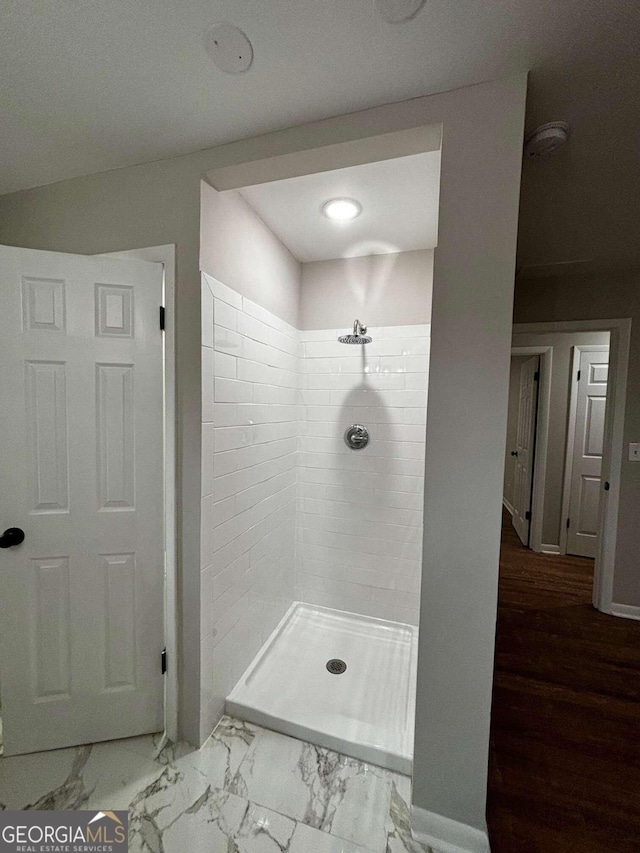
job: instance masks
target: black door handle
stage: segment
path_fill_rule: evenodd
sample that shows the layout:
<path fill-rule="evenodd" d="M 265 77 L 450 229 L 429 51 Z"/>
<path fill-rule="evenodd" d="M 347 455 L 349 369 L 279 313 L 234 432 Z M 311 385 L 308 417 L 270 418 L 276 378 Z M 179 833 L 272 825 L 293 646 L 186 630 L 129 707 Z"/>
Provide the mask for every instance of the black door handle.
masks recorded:
<path fill-rule="evenodd" d="M 511 456 L 516 457 L 518 456 L 518 451 L 511 451 Z"/>
<path fill-rule="evenodd" d="M 20 544 L 24 541 L 25 537 L 24 531 L 21 528 L 7 528 L 0 537 L 0 548 L 9 548 Z"/>

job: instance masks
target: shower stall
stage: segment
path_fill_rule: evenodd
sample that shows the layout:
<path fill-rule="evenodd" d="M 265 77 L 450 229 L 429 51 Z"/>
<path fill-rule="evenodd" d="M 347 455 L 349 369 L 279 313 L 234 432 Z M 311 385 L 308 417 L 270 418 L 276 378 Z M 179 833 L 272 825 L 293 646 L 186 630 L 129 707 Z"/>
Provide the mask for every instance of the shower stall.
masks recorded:
<path fill-rule="evenodd" d="M 422 540 L 423 469 L 430 325 L 380 326 L 370 331 L 357 320 L 350 335 L 342 329 L 299 330 L 206 274 L 203 278 L 203 306 L 211 319 L 210 346 L 203 346 L 203 374 L 213 393 L 203 426 L 204 467 L 211 469 L 211 495 L 203 496 L 203 587 L 210 635 L 203 639 L 203 662 L 210 670 L 209 720 L 204 723 L 203 737 L 221 712 L 408 774 L 412 760 Z"/>
<path fill-rule="evenodd" d="M 360 199 L 354 223 L 324 221 L 325 198 L 344 187 L 345 176 L 323 173 L 224 193 L 203 186 L 203 233 L 211 239 L 203 256 L 202 301 L 201 738 L 206 738 L 223 713 L 407 774 L 412 763 L 422 551 L 422 531 L 433 249 L 436 242 L 439 151 L 384 163 L 349 168 L 350 189 Z M 374 222 L 365 218 L 373 207 L 388 214 Z M 414 228 L 412 216 L 434 227 Z"/>
<path fill-rule="evenodd" d="M 303 410 L 300 414 L 296 527 L 296 598 L 227 698 L 226 710 L 239 717 L 403 773 L 410 773 L 414 722 L 418 600 L 420 578 L 422 470 L 428 340 L 427 326 L 377 328 L 373 338 L 357 319 L 352 334 L 338 335 L 336 330 L 301 332 L 300 392 Z M 346 349 L 340 344 L 362 345 Z"/>

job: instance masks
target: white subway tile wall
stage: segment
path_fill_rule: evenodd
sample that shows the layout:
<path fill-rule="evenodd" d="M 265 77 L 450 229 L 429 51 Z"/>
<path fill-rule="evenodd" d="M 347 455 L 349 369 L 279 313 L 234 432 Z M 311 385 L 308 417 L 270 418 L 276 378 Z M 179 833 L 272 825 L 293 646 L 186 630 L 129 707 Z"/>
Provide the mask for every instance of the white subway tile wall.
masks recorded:
<path fill-rule="evenodd" d="M 296 469 L 299 413 L 297 402 L 301 345 L 298 331 L 211 277 L 202 275 L 202 465 L 201 568 L 201 738 L 207 737 L 224 711 L 224 700 L 295 598 Z"/>
<path fill-rule="evenodd" d="M 206 737 L 220 717 L 230 691 L 293 600 L 418 625 L 421 566 L 424 457 L 430 330 L 428 325 L 371 328 L 373 342 L 365 346 L 343 346 L 336 339 L 350 327 L 346 317 L 344 329 L 299 331 L 210 276 L 202 275 L 202 423 L 201 628 L 202 703 L 201 734 Z M 367 425 L 371 438 L 369 446 L 359 452 L 348 449 L 342 438 L 347 427 L 355 422 Z"/>
<path fill-rule="evenodd" d="M 297 597 L 302 601 L 410 624 L 418 625 L 422 548 L 422 513 L 430 326 L 424 325 L 369 328 L 373 341 L 367 345 L 343 345 L 336 340 L 348 330 L 347 318 L 344 329 L 301 331 L 303 346 L 300 381 L 301 412 L 298 467 L 297 563 Z M 367 448 L 351 451 L 343 441 L 346 428 L 355 423 L 365 424 L 371 436 Z"/>

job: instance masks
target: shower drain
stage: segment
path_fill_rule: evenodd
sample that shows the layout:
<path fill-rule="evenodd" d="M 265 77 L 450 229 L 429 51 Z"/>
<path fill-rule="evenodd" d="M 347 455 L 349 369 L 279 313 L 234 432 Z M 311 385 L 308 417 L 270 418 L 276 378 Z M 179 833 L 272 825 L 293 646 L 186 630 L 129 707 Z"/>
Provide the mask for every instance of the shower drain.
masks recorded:
<path fill-rule="evenodd" d="M 347 667 L 346 663 L 342 660 L 338 659 L 331 659 L 326 663 L 326 668 L 330 673 L 338 675 L 342 674 L 346 671 Z"/>

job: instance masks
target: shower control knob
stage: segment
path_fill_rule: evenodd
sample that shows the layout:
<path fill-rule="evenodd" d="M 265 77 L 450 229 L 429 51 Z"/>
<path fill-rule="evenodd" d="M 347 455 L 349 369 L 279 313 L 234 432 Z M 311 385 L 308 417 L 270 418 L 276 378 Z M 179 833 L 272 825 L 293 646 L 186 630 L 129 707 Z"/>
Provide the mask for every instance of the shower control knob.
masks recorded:
<path fill-rule="evenodd" d="M 357 450 L 365 448 L 369 442 L 369 434 L 367 428 L 360 424 L 354 424 L 345 430 L 344 439 L 346 444 L 350 449 Z"/>

